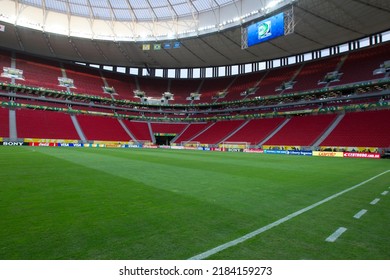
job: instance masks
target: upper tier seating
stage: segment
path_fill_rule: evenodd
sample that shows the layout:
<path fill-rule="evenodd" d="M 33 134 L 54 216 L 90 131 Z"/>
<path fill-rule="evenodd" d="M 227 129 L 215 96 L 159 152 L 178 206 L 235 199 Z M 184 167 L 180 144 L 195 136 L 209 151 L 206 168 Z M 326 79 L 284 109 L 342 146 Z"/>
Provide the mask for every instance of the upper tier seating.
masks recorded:
<path fill-rule="evenodd" d="M 332 72 L 336 70 L 338 63 L 340 63 L 341 57 L 337 55 L 336 57 L 328 58 L 317 61 L 312 61 L 305 64 L 298 74 L 295 79 L 296 83 L 295 83 L 292 91 L 301 91 L 322 88 L 326 86 L 326 84 L 319 84 L 318 82 L 324 79 L 325 75 L 330 72 Z M 329 84 L 333 86 L 333 83 Z"/>
<path fill-rule="evenodd" d="M 139 86 L 139 90 L 144 91 L 146 95 L 146 97 L 149 97 L 155 99 L 161 99 L 163 94 L 163 93 L 168 91 L 168 80 L 166 79 L 151 78 L 139 77 L 138 80 Z"/>
<path fill-rule="evenodd" d="M 384 75 L 373 76 L 373 71 L 379 67 L 385 61 L 390 60 L 390 56 L 388 51 L 389 43 L 378 46 L 375 46 L 349 53 L 294 65 L 241 75 L 229 77 L 190 79 L 170 79 L 147 77 L 138 77 L 91 68 L 79 65 L 60 63 L 22 54 L 15 54 L 16 68 L 23 70 L 25 80 L 15 80 L 16 83 L 65 91 L 66 87 L 59 86 L 58 77 L 65 77 L 73 79 L 75 88 L 69 89 L 73 92 L 81 94 L 97 95 L 102 97 L 135 101 L 141 100 L 134 96 L 134 90 L 138 89 L 145 92 L 146 96 L 156 99 L 161 99 L 164 92 L 170 92 L 174 94 L 174 100 L 169 101 L 170 104 L 209 103 L 238 100 L 246 98 L 240 94 L 249 88 L 256 87 L 258 88 L 254 95 L 249 95 L 248 98 L 259 96 L 274 95 L 316 89 L 325 87 L 326 83 L 319 84 L 318 82 L 323 79 L 327 73 L 337 70 L 342 74 L 339 81 L 330 82 L 329 86 L 374 79 L 383 77 Z M 0 54 L 0 67 L 11 67 L 11 53 L 3 50 Z M 292 89 L 276 90 L 293 79 L 294 84 Z M 201 94 L 200 100 L 191 101 L 186 99 L 194 92 Z M 103 86 L 114 87 L 116 93 L 112 96 L 103 90 Z M 218 99 L 216 93 L 226 91 L 226 96 Z M 1 78 L 0 81 L 10 82 L 9 78 Z"/>
<path fill-rule="evenodd" d="M 241 75 L 236 78 L 233 83 L 228 89 L 228 93 L 227 96 L 221 101 L 229 101 L 240 100 L 244 98 L 245 98 L 245 96 L 240 94 L 251 88 L 255 88 L 261 80 L 265 73 L 250 73 L 252 74 Z M 253 94 L 254 95 L 249 95 L 249 99 L 250 98 L 255 95 Z"/>
<path fill-rule="evenodd" d="M 93 95 L 109 98 L 111 98 L 109 94 L 104 93 L 103 87 L 105 86 L 102 78 L 98 69 L 86 68 L 82 70 L 79 66 L 67 65 L 65 67 L 66 71 L 66 75 L 68 79 L 73 79 L 74 85 L 75 88 L 70 88 L 70 91 L 75 93 Z"/>
<path fill-rule="evenodd" d="M 293 78 L 297 71 L 299 71 L 300 65 L 295 65 L 293 66 L 285 67 L 268 70 L 265 77 L 261 81 L 258 86 L 259 89 L 256 92 L 255 96 L 261 96 L 276 95 L 280 93 L 280 91 L 275 90 L 283 84 L 283 83 L 288 82 Z"/>
<path fill-rule="evenodd" d="M 1 73 L 3 73 L 3 68 L 6 67 L 10 67 L 11 65 L 11 54 L 6 51 L 0 50 L 0 82 L 9 82 L 12 80 L 9 78 L 3 77 L 2 78 Z"/>
<path fill-rule="evenodd" d="M 363 81 L 375 79 L 384 77 L 384 74 L 378 75 L 373 75 L 373 71 L 379 68 L 382 63 L 387 60 L 390 60 L 389 44 L 388 44 L 374 48 L 370 48 L 350 53 L 348 57 L 339 71 L 342 75 L 340 81 L 332 83 L 332 85 L 337 85 Z"/>
<path fill-rule="evenodd" d="M 74 80 L 75 88 L 69 89 L 75 93 L 97 95 L 101 97 L 139 101 L 134 95 L 134 90 L 139 89 L 145 92 L 147 97 L 160 99 L 165 91 L 174 93 L 174 100 L 168 103 L 211 103 L 238 100 L 259 96 L 284 94 L 321 88 L 328 84 L 317 84 L 329 72 L 337 70 L 341 73 L 340 81 L 330 82 L 327 86 L 332 86 L 383 78 L 384 74 L 374 76 L 373 71 L 390 58 L 388 50 L 390 43 L 385 44 L 304 63 L 236 76 L 205 79 L 169 79 L 131 76 L 82 66 L 50 61 L 22 54 L 0 51 L 0 67 L 9 67 L 14 64 L 23 71 L 25 80 L 16 80 L 14 83 L 49 88 L 63 91 L 67 88 L 59 86 L 58 78 L 65 76 Z M 175 142 L 197 141 L 206 144 L 216 144 L 221 141 L 230 142 L 247 142 L 251 144 L 305 146 L 313 145 L 333 122 L 337 115 L 321 115 L 317 116 L 292 117 L 290 121 L 270 139 L 263 143 L 267 137 L 286 119 L 282 118 L 267 119 L 222 121 L 204 123 L 178 124 L 152 122 L 149 127 L 147 122 L 122 120 L 137 140 L 150 142 L 153 138 L 153 133 L 170 133 L 179 135 Z M 385 126 L 389 117 L 389 110 L 374 112 L 348 113 L 323 142 L 321 146 L 372 146 L 389 147 Z M 17 136 L 31 138 L 80 139 L 68 114 L 49 111 L 16 109 Z M 132 140 L 117 119 L 105 117 L 78 115 L 79 122 L 88 140 L 103 140 L 126 141 Z M 219 116 L 222 114 L 209 110 L 198 111 L 194 108 L 178 109 L 174 107 L 168 107 L 163 110 L 152 110 L 136 105 L 137 111 L 127 111 L 125 106 L 115 112 L 131 116 L 181 118 L 188 116 L 196 118 Z M 65 99 L 54 94 L 46 98 L 47 102 L 43 98 L 33 99 L 37 96 L 35 92 L 25 91 L 9 96 L 1 97 L 2 101 L 14 100 L 18 103 L 68 108 L 66 104 L 54 102 Z M 74 99 L 81 104 L 72 106 L 73 109 L 88 110 L 113 114 L 115 109 L 94 107 L 90 100 L 82 101 Z M 0 112 L 1 121 L 0 138 L 9 136 L 9 110 L 2 108 Z M 302 109 L 348 105 L 362 102 L 362 99 L 332 102 L 328 101 L 323 104 L 303 106 L 298 108 Z M 288 111 L 298 109 L 285 106 L 278 109 L 261 107 L 250 109 L 250 114 Z M 241 93 L 247 89 L 255 86 L 259 88 L 254 95 L 242 96 Z M 293 79 L 295 83 L 292 89 L 275 90 Z M 186 100 L 192 92 L 199 92 L 201 96 L 199 101 Z M 103 86 L 114 87 L 116 94 L 104 93 Z M 364 102 L 377 103 L 382 96 L 364 100 Z M 226 97 L 216 99 L 217 93 L 226 90 Z M 245 111 L 234 111 L 229 115 L 246 114 Z M 11 82 L 11 78 L 2 78 L 0 81 Z M 7 89 L 3 90 L 4 95 L 8 95 Z"/>
<path fill-rule="evenodd" d="M 43 87 L 57 90 L 62 91 L 66 91 L 66 88 L 59 86 L 58 78 L 63 76 L 61 70 L 59 63 L 55 62 L 45 61 L 39 58 L 31 57 L 27 55 L 17 54 L 16 57 L 16 68 L 23 71 L 23 75 L 25 80 L 21 80 L 17 79 L 14 83 L 20 84 L 37 87 Z"/>
<path fill-rule="evenodd" d="M 199 92 L 201 96 L 199 101 L 194 101 L 195 104 L 200 103 L 214 103 L 216 100 L 216 95 L 218 92 L 222 92 L 227 89 L 228 89 L 229 85 L 232 83 L 234 78 L 230 77 L 225 77 L 223 78 L 209 79 L 205 79 L 203 82 Z M 221 102 L 225 100 L 224 99 L 221 99 L 217 102 Z"/>
<path fill-rule="evenodd" d="M 170 85 L 170 90 L 169 90 L 173 95 L 174 93 L 174 101 L 170 101 L 170 103 L 188 104 L 191 103 L 191 100 L 187 100 L 191 93 L 195 93 L 198 91 L 200 84 L 200 80 L 194 79 L 172 79 Z"/>
<path fill-rule="evenodd" d="M 135 98 L 134 95 L 134 91 L 136 88 L 136 84 L 134 78 L 134 77 L 129 76 L 121 74 L 118 74 L 106 72 L 103 75 L 109 87 L 113 87 L 115 91 L 114 98 L 119 100 L 122 99 L 134 101 L 139 102 L 140 100 L 139 98 Z M 105 96 L 108 97 L 110 96 Z"/>

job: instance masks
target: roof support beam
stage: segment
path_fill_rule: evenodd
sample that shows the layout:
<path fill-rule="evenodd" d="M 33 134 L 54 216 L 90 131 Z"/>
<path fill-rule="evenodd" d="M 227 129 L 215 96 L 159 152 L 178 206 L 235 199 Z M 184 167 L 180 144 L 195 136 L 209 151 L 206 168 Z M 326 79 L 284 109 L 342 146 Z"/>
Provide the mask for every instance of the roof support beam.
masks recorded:
<path fill-rule="evenodd" d="M 370 3 L 366 1 L 358 0 L 351 0 L 353 1 L 366 6 L 372 8 L 382 11 L 386 11 L 386 12 L 390 13 L 390 9 L 382 5 L 381 6 L 377 5 L 379 6 Z M 376 3 L 381 3 L 381 1 L 376 1 Z M 382 1 L 385 2 L 387 1 Z"/>
<path fill-rule="evenodd" d="M 340 28 L 348 30 L 348 31 L 363 35 L 365 35 L 359 31 L 348 27 L 331 20 L 322 16 L 317 13 L 315 13 L 312 11 L 310 11 L 298 5 L 294 7 L 297 8 L 298 8 L 303 11 L 326 22 L 327 22 Z"/>

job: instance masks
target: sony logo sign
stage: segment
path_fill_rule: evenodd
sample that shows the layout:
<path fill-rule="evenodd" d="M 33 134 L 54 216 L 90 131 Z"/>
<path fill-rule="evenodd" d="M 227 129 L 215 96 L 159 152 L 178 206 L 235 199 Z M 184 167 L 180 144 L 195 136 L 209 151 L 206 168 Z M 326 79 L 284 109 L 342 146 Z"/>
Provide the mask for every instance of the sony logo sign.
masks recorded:
<path fill-rule="evenodd" d="M 22 146 L 23 144 L 23 142 L 16 142 L 8 141 L 4 141 L 3 144 L 5 146 Z"/>

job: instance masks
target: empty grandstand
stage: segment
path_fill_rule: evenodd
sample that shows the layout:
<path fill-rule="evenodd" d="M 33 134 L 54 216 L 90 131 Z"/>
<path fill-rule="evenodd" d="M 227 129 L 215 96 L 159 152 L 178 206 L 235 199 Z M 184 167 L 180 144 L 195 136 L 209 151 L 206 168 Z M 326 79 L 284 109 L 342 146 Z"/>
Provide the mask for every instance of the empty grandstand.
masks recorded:
<path fill-rule="evenodd" d="M 173 79 L 134 77 L 86 68 L 79 65 L 72 65 L 26 55 L 14 54 L 24 59 L 14 59 L 13 52 L 5 50 L 2 55 L 2 62 L 5 68 L 12 65 L 22 73 L 20 78 L 4 73 L 2 79 L 2 111 L 10 120 L 4 127 L 2 137 L 10 141 L 34 138 L 57 140 L 70 139 L 79 143 L 95 141 L 108 141 L 140 143 L 156 143 L 156 135 L 171 135 L 163 144 L 174 145 L 194 141 L 208 147 L 218 147 L 223 141 L 248 142 L 255 148 L 304 147 L 311 150 L 320 149 L 361 149 L 386 150 L 390 145 L 386 135 L 385 121 L 388 116 L 388 71 L 376 72 L 390 59 L 385 52 L 388 42 L 348 53 L 290 66 L 256 72 L 235 77 L 192 79 L 186 81 L 191 90 L 178 90 L 168 98 L 164 97 L 174 84 L 184 83 L 182 79 Z M 348 69 L 335 81 L 324 81 L 329 73 L 333 73 L 339 69 Z M 378 111 L 379 116 L 374 122 L 370 114 L 356 113 L 362 111 Z M 201 96 L 197 101 L 189 97 L 189 91 L 196 91 Z M 357 58 L 361 59 L 357 76 L 352 74 Z M 118 83 L 123 78 L 131 83 L 124 87 Z M 136 88 L 145 95 L 139 96 L 130 93 Z M 355 131 L 345 122 L 357 123 Z M 356 139 L 342 142 L 342 135 Z M 55 132 L 57 124 L 61 124 L 60 134 Z M 350 134 L 346 134 L 344 126 L 350 127 Z M 362 116 L 354 121 L 355 114 Z M 202 130 L 196 131 L 196 126 Z"/>
<path fill-rule="evenodd" d="M 5 170 L 0 191 L 0 259 L 344 259 L 389 259 L 388 225 L 383 213 L 371 210 L 377 202 L 363 206 L 373 213 L 370 220 L 358 224 L 351 213 L 361 209 L 362 200 L 374 195 L 372 189 L 386 197 L 389 173 L 387 160 L 356 160 L 347 158 L 390 158 L 390 1 L 356 0 L 218 0 L 176 1 L 2 0 L 0 7 L 0 142 L 3 146 L 27 146 L 22 148 L 2 147 L 0 161 Z M 327 246 L 346 231 L 359 232 L 348 237 L 348 242 Z M 275 236 L 264 234 L 264 241 L 255 238 L 281 224 Z M 337 226 L 336 237 L 327 232 Z M 366 184 L 372 186 L 371 190 L 357 188 Z M 283 224 L 297 217 L 292 226 Z M 38 146 L 67 147 L 50 149 Z M 331 206 L 317 207 L 329 202 Z"/>

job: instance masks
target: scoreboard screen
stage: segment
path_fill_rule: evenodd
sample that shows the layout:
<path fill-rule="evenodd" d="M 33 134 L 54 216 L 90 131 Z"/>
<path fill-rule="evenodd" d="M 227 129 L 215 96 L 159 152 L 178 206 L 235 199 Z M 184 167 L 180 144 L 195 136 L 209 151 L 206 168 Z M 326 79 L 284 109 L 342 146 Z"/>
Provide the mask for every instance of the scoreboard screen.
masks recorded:
<path fill-rule="evenodd" d="M 277 37 L 285 35 L 284 28 L 285 24 L 284 23 L 284 13 L 282 12 L 271 17 L 263 20 L 259 22 L 253 24 L 247 27 L 247 43 L 248 47 L 270 40 Z"/>

